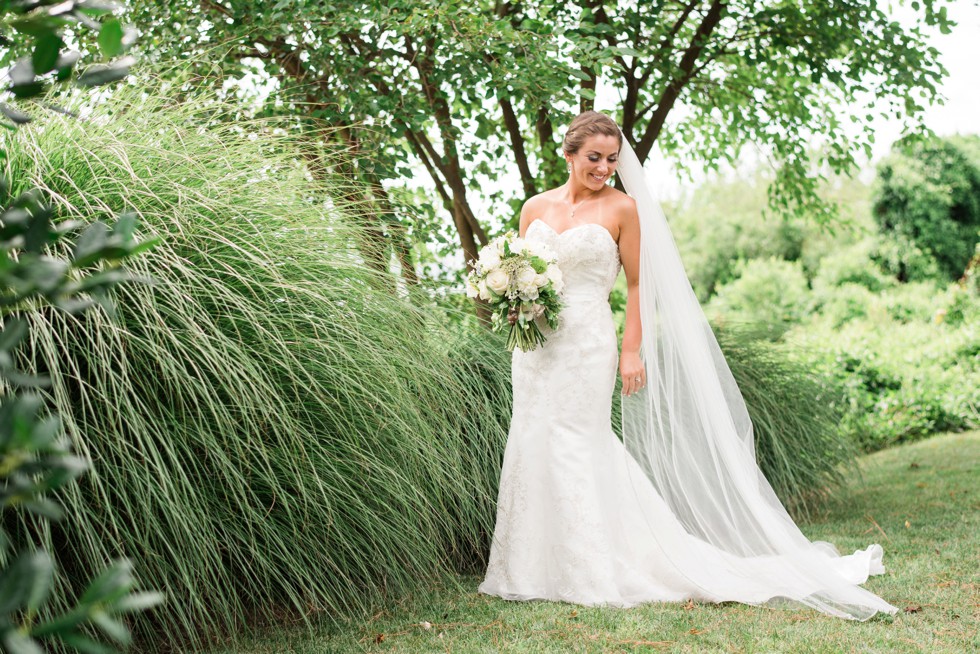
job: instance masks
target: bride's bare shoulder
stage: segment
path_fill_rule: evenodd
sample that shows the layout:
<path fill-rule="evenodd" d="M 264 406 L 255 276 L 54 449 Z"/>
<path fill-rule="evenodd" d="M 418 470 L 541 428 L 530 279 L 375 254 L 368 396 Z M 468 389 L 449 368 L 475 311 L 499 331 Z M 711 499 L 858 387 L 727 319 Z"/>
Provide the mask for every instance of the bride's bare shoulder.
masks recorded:
<path fill-rule="evenodd" d="M 607 201 L 612 209 L 617 212 L 635 212 L 636 203 L 632 197 L 610 185 L 608 189 Z"/>
<path fill-rule="evenodd" d="M 557 189 L 551 189 L 538 194 L 526 200 L 522 206 L 520 218 L 521 233 L 525 230 L 533 220 L 537 219 L 546 214 L 550 208 L 557 200 Z"/>
<path fill-rule="evenodd" d="M 609 213 L 613 215 L 620 231 L 625 227 L 629 227 L 637 221 L 637 212 L 635 200 L 627 194 L 613 187 L 609 187 L 606 206 L 609 207 Z"/>

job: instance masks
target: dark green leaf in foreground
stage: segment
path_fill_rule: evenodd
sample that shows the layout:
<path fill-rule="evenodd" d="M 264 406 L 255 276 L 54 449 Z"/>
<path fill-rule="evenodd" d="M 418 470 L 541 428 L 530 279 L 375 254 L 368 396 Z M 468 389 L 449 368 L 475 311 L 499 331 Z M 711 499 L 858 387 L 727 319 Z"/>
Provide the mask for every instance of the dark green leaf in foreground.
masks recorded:
<path fill-rule="evenodd" d="M 123 79 L 129 74 L 130 67 L 135 63 L 135 58 L 128 56 L 117 61 L 107 64 L 97 64 L 92 66 L 87 69 L 78 77 L 77 82 L 80 86 L 87 87 L 93 87 L 103 85 Z"/>

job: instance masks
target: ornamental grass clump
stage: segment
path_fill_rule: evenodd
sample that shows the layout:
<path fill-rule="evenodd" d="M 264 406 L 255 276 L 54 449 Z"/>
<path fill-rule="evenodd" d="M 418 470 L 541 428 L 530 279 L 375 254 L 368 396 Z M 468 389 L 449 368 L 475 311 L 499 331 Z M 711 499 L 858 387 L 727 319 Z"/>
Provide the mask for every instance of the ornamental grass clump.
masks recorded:
<path fill-rule="evenodd" d="M 51 376 L 50 396 L 76 449 L 97 463 L 92 472 L 64 494 L 65 530 L 44 535 L 73 579 L 84 579 L 122 553 L 134 560 L 142 585 L 168 594 L 168 610 L 134 628 L 148 648 L 166 642 L 189 648 L 285 610 L 306 616 L 318 611 L 338 617 L 360 613 L 375 601 L 450 577 L 452 569 L 479 569 L 493 519 L 493 497 L 509 407 L 508 369 L 500 345 L 447 331 L 433 309 L 415 305 L 384 276 L 364 266 L 355 243 L 363 234 L 328 201 L 330 181 L 312 183 L 304 173 L 298 148 L 270 124 L 225 122 L 220 114 L 129 89 L 83 121 L 53 115 L 3 139 L 11 158 L 3 164 L 9 177 L 43 189 L 56 209 L 58 220 L 91 221 L 128 210 L 138 215 L 143 238 L 160 237 L 160 245 L 133 264 L 132 273 L 151 277 L 154 284 L 121 287 L 115 320 L 98 311 L 74 316 L 39 309 L 29 313 L 32 340 L 25 344 L 24 368 Z"/>
<path fill-rule="evenodd" d="M 844 413 L 845 394 L 841 386 L 831 378 L 815 371 L 793 351 L 759 338 L 757 333 L 745 330 L 721 329 L 715 333 L 746 403 L 752 421 L 756 456 L 763 473 L 786 508 L 797 518 L 807 518 L 832 494 L 843 486 L 846 472 L 853 467 L 857 450 L 839 425 Z"/>

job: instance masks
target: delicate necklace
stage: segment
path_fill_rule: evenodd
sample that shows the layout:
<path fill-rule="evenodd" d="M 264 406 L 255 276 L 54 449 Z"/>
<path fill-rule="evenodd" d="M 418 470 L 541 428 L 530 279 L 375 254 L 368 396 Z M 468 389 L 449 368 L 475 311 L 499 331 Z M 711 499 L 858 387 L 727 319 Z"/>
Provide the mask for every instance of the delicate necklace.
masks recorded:
<path fill-rule="evenodd" d="M 570 214 L 570 218 L 574 218 L 576 210 L 584 203 L 591 198 L 587 197 L 577 203 L 571 205 Z"/>

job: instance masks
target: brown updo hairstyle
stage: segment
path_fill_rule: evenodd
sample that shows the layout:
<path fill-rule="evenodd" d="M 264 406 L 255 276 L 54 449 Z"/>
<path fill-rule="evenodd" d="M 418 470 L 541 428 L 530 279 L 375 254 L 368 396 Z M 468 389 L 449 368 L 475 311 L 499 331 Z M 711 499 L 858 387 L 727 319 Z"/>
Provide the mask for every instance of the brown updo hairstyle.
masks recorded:
<path fill-rule="evenodd" d="M 567 155 L 573 155 L 577 153 L 587 138 L 596 135 L 615 136 L 622 147 L 623 136 L 621 130 L 614 120 L 604 113 L 593 111 L 587 111 L 578 115 L 571 123 L 565 133 L 562 145 L 562 149 Z"/>

